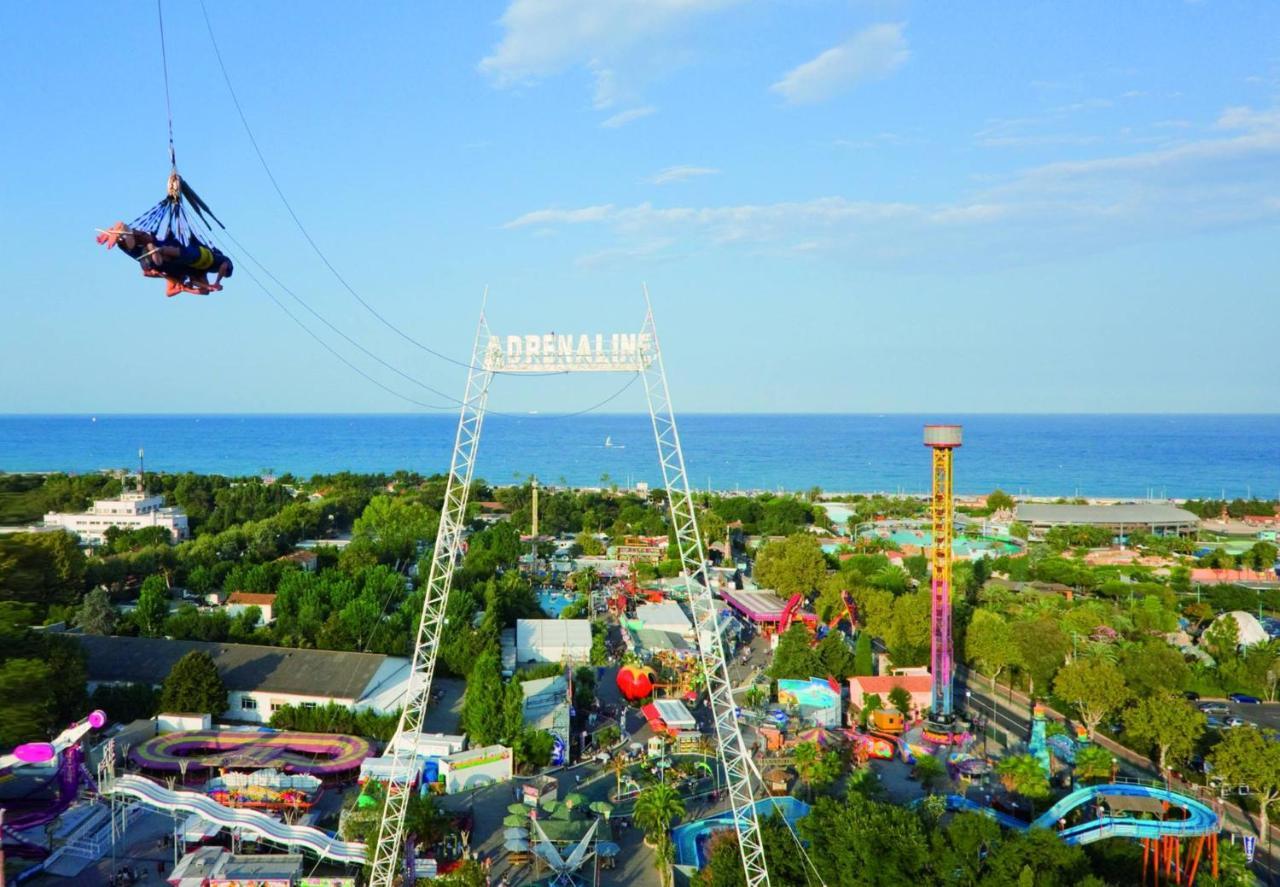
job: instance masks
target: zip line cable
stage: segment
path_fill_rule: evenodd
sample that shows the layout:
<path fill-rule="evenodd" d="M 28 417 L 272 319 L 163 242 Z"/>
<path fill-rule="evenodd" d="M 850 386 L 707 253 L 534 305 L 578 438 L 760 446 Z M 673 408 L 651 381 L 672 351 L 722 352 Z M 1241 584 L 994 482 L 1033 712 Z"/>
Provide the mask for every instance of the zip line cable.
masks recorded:
<path fill-rule="evenodd" d="M 452 402 L 448 404 L 429 404 L 404 394 L 386 385 L 355 365 L 304 323 L 279 300 L 249 268 L 243 268 L 252 281 L 299 327 L 345 365 L 384 391 L 411 404 L 427 409 L 452 412 L 460 407 L 463 402 L 417 380 L 378 357 L 339 329 L 287 287 L 265 266 L 245 249 L 230 232 L 224 229 L 223 234 L 243 252 L 245 256 L 279 287 L 321 322 L 369 357 L 401 376 Z M 547 421 L 571 419 L 599 410 L 619 397 L 640 378 L 637 372 L 609 396 L 585 408 L 567 413 L 535 417 L 486 409 L 487 414 L 506 418 L 537 421 Z M 225 246 L 209 226 L 204 225 L 204 235 L 226 252 Z"/>
<path fill-rule="evenodd" d="M 204 0 L 200 0 L 202 14 L 214 53 L 233 104 L 252 147 L 273 188 L 296 226 L 323 263 L 345 289 L 380 322 L 399 336 L 427 353 L 465 369 L 485 369 L 446 355 L 417 340 L 389 321 L 358 293 L 331 263 L 307 230 L 284 194 L 261 149 L 241 105 L 220 50 Z M 462 401 L 435 388 L 401 370 L 362 345 L 310 306 L 246 249 L 232 233 L 224 229 L 223 233 L 242 253 L 281 289 L 318 320 L 366 356 L 410 382 L 458 406 L 462 406 Z M 452 410 L 457 406 L 428 404 L 394 390 L 357 367 L 292 313 L 265 285 L 261 280 L 246 269 L 253 282 L 299 326 L 328 351 L 364 378 L 397 398 L 427 409 Z M 574 418 L 601 409 L 623 394 L 639 378 L 637 373 L 610 395 L 586 408 L 568 413 L 538 417 L 539 421 Z M 170 153 L 173 160 L 172 117 L 169 102 L 167 59 L 165 52 L 161 0 L 156 0 L 160 21 L 162 57 L 164 68 L 170 139 Z M 565 376 L 568 370 L 518 374 L 528 376 Z M 533 418 L 525 415 L 486 411 L 493 415 L 522 419 Z M 210 240 L 217 239 L 207 223 L 204 227 Z M 495 375 L 518 375 L 504 370 L 490 370 Z"/>
<path fill-rule="evenodd" d="M 400 337 L 423 351 L 447 362 L 466 369 L 474 368 L 469 362 L 456 359 L 421 342 L 390 321 L 356 291 L 331 262 L 311 235 L 289 202 L 265 157 L 249 123 L 231 79 L 219 47 L 204 0 L 200 0 L 201 9 L 216 60 L 235 109 L 255 154 L 274 190 L 297 228 L 321 261 L 345 290 L 383 325 Z M 563 371 L 550 372 L 524 375 L 562 375 Z M 494 374 L 508 374 L 497 369 Z"/>
<path fill-rule="evenodd" d="M 171 105 L 168 64 L 162 6 L 162 0 L 157 0 L 157 10 L 162 64 L 166 111 L 168 126 L 169 152 L 171 167 L 176 171 L 176 160 L 173 125 L 173 117 Z"/>

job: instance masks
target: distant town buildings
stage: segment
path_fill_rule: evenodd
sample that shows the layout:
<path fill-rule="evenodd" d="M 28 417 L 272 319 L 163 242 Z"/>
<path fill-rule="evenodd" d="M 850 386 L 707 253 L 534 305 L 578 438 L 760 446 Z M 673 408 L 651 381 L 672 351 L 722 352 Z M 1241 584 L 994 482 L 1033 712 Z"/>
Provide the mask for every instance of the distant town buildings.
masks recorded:
<path fill-rule="evenodd" d="M 266 625 L 271 623 L 274 619 L 273 609 L 276 595 L 269 593 L 257 593 L 242 591 L 234 591 L 229 596 L 224 607 L 228 615 L 234 617 L 255 606 L 259 608 L 261 616 L 261 624 Z"/>
<path fill-rule="evenodd" d="M 87 512 L 79 513 L 49 512 L 44 516 L 45 526 L 62 528 L 80 537 L 82 541 L 91 544 L 102 544 L 105 540 L 107 530 L 112 527 L 133 530 L 149 527 L 162 527 L 168 530 L 173 541 L 177 542 L 189 538 L 188 520 L 186 514 L 178 507 L 164 507 L 164 496 L 152 496 L 136 491 L 126 491 L 116 498 L 96 500 Z"/>

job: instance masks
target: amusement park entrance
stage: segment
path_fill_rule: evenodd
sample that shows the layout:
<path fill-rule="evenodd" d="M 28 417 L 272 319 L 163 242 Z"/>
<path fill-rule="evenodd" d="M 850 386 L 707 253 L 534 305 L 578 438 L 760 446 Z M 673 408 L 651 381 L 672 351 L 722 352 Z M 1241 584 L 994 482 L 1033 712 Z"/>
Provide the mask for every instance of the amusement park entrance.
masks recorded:
<path fill-rule="evenodd" d="M 462 552 L 467 505 L 490 387 L 496 375 L 523 373 L 635 373 L 642 377 L 673 526 L 696 628 L 699 653 L 711 704 L 720 759 L 723 766 L 748 887 L 769 884 L 751 786 L 752 763 L 738 726 L 712 592 L 706 575 L 704 546 L 699 531 L 651 306 L 645 293 L 646 314 L 638 333 L 494 336 L 482 311 L 470 361 L 443 506 L 412 661 L 412 679 L 397 734 L 417 735 L 422 729 L 452 577 Z M 391 887 L 403 843 L 408 791 L 388 791 L 374 855 L 371 885 Z M 395 761 L 392 785 L 409 783 L 414 759 L 404 752 Z M 412 751 L 413 742 L 398 745 Z"/>

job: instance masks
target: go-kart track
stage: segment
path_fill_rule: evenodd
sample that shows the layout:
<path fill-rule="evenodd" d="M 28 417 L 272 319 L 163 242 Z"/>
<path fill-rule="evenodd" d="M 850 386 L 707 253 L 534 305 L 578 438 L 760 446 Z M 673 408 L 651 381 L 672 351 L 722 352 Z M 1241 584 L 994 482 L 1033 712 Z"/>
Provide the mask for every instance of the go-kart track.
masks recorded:
<path fill-rule="evenodd" d="M 220 768 L 275 767 L 289 773 L 308 774 L 323 778 L 357 771 L 363 760 L 373 754 L 372 743 L 362 738 L 348 735 L 293 732 L 185 731 L 161 735 L 145 741 L 130 751 L 130 758 L 137 766 L 151 772 L 179 772 L 184 761 L 189 774 Z"/>

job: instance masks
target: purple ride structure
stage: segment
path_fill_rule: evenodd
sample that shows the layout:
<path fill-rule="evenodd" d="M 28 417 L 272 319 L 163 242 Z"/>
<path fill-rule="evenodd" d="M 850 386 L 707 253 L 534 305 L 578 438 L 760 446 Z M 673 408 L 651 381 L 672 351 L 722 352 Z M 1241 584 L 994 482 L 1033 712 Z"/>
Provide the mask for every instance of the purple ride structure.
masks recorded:
<path fill-rule="evenodd" d="M 931 656 L 930 667 L 932 679 L 930 716 L 925 726 L 924 737 L 939 744 L 950 744 L 955 724 L 952 695 L 954 655 L 951 621 L 951 593 L 954 550 L 953 451 L 962 444 L 962 428 L 958 425 L 925 425 L 923 444 L 932 450 L 932 494 L 930 500 L 932 547 L 930 552 L 931 580 Z"/>

